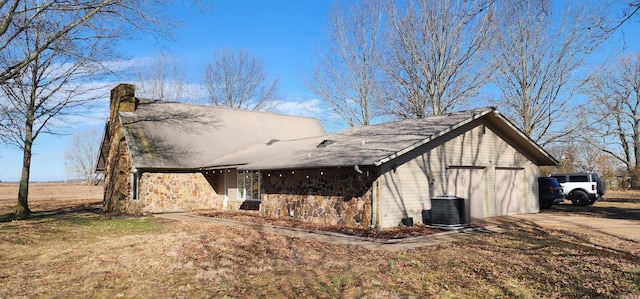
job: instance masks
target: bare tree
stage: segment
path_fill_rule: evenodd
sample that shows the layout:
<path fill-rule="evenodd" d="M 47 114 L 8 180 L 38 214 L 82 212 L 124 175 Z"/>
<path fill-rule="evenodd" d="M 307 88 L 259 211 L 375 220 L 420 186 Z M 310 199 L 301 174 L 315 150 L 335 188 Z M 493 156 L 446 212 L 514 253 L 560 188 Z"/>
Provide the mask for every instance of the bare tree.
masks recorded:
<path fill-rule="evenodd" d="M 622 10 L 610 21 L 600 26 L 603 30 L 606 35 L 610 34 L 619 29 L 626 23 L 630 21 L 633 17 L 638 15 L 640 11 L 640 1 L 636 0 L 625 0 L 617 1 L 611 1 L 610 4 L 614 4 L 619 3 L 623 6 Z"/>
<path fill-rule="evenodd" d="M 538 143 L 545 145 L 573 133 L 578 126 L 566 127 L 561 127 L 560 121 L 568 118 L 568 112 L 573 111 L 568 106 L 568 102 L 576 91 L 580 79 L 576 72 L 596 44 L 595 32 L 586 29 L 596 18 L 590 18 L 586 10 L 581 7 L 566 10 L 552 8 L 552 2 L 547 0 L 505 0 L 501 6 L 501 32 L 495 35 L 496 47 L 492 52 L 497 71 L 495 82 L 501 94 L 497 103 L 503 113 L 509 117 L 528 136 Z M 555 11 L 560 11 L 562 15 L 554 15 Z"/>
<path fill-rule="evenodd" d="M 575 149 L 575 144 L 569 142 L 567 143 L 557 143 L 549 145 L 547 149 L 551 155 L 559 159 L 559 165 L 555 166 L 544 166 L 540 167 L 540 175 L 547 176 L 553 173 L 572 173 L 577 171 L 577 162 L 579 158 Z"/>
<path fill-rule="evenodd" d="M 96 87 L 93 79 L 104 73 L 105 67 L 102 62 L 113 53 L 109 47 L 114 41 L 135 31 L 155 28 L 161 30 L 155 17 L 157 9 L 152 4 L 158 1 L 133 1 L 99 0 L 73 1 L 20 0 L 16 1 L 0 1 L 0 10 L 3 16 L 0 20 L 0 114 L 0 141 L 23 150 L 23 164 L 15 216 L 22 218 L 29 217 L 30 211 L 28 204 L 29 180 L 33 143 L 41 133 L 55 133 L 55 124 L 64 121 L 66 115 L 80 113 L 80 109 L 93 99 L 90 92 Z"/>
<path fill-rule="evenodd" d="M 268 80 L 264 70 L 262 61 L 249 55 L 246 51 L 240 51 L 236 53 L 230 50 L 226 50 L 221 53 L 214 54 L 214 62 L 208 65 L 205 71 L 205 82 L 212 105 L 241 109 L 267 111 L 272 109 L 275 101 L 277 90 L 277 78 L 272 81 Z"/>
<path fill-rule="evenodd" d="M 406 6 L 389 5 L 387 11 L 390 27 L 390 39 L 387 43 L 391 48 L 382 65 L 392 81 L 387 87 L 392 93 L 386 97 L 385 112 L 400 118 L 420 118 L 430 115 L 442 114 L 464 103 L 486 84 L 490 74 L 483 60 L 492 37 L 494 22 L 494 8 L 490 0 L 484 1 L 445 0 L 441 1 L 419 0 L 409 0 Z"/>
<path fill-rule="evenodd" d="M 353 2 L 347 7 L 336 6 L 330 16 L 331 32 L 330 30 L 331 47 L 329 52 L 320 56 L 319 61 L 315 67 L 312 81 L 308 83 L 310 89 L 329 105 L 349 126 L 369 125 L 374 118 L 382 113 L 378 107 L 380 100 L 380 92 L 382 76 L 379 64 L 381 47 L 379 38 L 382 27 L 382 17 L 379 4 L 374 1 Z"/>
<path fill-rule="evenodd" d="M 610 64 L 596 71 L 589 80 L 589 95 L 595 108 L 591 112 L 598 116 L 597 120 L 592 126 L 602 140 L 605 147 L 601 149 L 625 165 L 627 174 L 630 179 L 630 188 L 635 189 L 640 189 L 640 66 L 640 53 L 634 56 L 620 57 L 617 64 Z"/>
<path fill-rule="evenodd" d="M 181 101 L 188 92 L 188 84 L 186 83 L 184 71 L 176 60 L 166 56 L 162 55 L 150 61 L 137 71 L 138 82 L 136 85 L 140 95 L 153 99 L 165 101 Z"/>
<path fill-rule="evenodd" d="M 0 0 L 0 45 L 0 54 L 19 46 L 25 33 L 31 30 L 30 24 L 45 15 L 54 19 L 58 22 L 55 30 L 41 33 L 41 42 L 38 47 L 14 57 L 10 60 L 4 60 L 0 66 L 0 83 L 19 75 L 23 69 L 44 51 L 50 50 L 56 41 L 63 38 L 67 39 L 71 38 L 70 33 L 75 31 L 73 38 L 79 41 L 95 38 L 110 38 L 129 35 L 137 31 L 143 31 L 147 33 L 165 32 L 172 24 L 165 19 L 162 10 L 162 1 L 158 0 L 125 1 L 119 0 L 73 0 L 69 1 L 47 0 Z M 159 28 L 164 30 L 154 30 Z"/>
<path fill-rule="evenodd" d="M 101 174 L 95 171 L 98 159 L 101 137 L 94 129 L 85 131 L 74 134 L 72 139 L 65 152 L 65 164 L 68 174 L 75 179 L 81 179 L 86 185 L 94 185 L 101 181 Z"/>

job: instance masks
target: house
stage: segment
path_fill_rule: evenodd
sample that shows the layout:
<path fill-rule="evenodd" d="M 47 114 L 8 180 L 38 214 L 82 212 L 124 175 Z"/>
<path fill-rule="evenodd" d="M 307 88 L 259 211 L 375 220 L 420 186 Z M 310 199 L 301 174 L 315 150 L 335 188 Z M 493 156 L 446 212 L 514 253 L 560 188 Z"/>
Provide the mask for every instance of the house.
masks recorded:
<path fill-rule="evenodd" d="M 393 227 L 403 218 L 421 219 L 422 211 L 431 209 L 431 199 L 434 195 L 451 194 L 464 198 L 467 219 L 473 220 L 494 216 L 539 212 L 537 186 L 538 166 L 557 165 L 557 161 L 493 108 L 482 108 L 436 116 L 347 129 L 337 134 L 327 134 L 316 119 L 234 109 L 147 100 L 134 97 L 134 86 L 122 84 L 111 91 L 111 111 L 101 146 L 98 170 L 105 172 L 104 209 L 129 213 L 154 213 L 211 209 L 229 210 L 256 209 L 266 217 L 294 217 L 316 222 L 361 227 Z"/>

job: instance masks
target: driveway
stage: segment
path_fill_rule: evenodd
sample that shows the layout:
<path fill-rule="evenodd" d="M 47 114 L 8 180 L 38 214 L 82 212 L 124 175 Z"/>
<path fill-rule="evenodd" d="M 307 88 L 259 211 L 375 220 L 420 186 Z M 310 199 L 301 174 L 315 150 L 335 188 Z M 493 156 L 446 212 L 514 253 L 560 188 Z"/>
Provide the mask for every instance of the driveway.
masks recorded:
<path fill-rule="evenodd" d="M 640 242 L 640 220 L 624 219 L 600 218 L 571 215 L 550 213 L 542 213 L 490 218 L 487 222 L 504 227 L 513 226 L 528 226 L 543 227 L 581 233 L 597 234 L 616 237 L 631 241 Z"/>

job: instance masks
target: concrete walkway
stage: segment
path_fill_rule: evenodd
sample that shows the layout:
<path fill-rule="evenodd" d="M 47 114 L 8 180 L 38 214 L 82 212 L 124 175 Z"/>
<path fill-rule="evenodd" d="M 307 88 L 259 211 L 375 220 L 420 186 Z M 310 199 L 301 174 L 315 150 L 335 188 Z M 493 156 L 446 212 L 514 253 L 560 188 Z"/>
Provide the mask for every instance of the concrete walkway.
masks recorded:
<path fill-rule="evenodd" d="M 233 227 L 254 229 L 261 232 L 286 236 L 291 237 L 308 239 L 335 244 L 360 246 L 370 250 L 401 251 L 413 249 L 426 246 L 435 245 L 444 242 L 455 242 L 462 241 L 474 235 L 490 233 L 499 233 L 505 230 L 495 225 L 491 225 L 481 228 L 467 229 L 445 232 L 433 235 L 409 238 L 398 240 L 385 240 L 353 236 L 344 234 L 322 231 L 312 231 L 288 227 L 276 226 L 268 224 L 261 224 L 241 222 L 225 219 L 194 215 L 189 213 L 168 213 L 166 214 L 154 214 L 154 217 L 169 219 L 180 221 L 199 221 Z"/>
<path fill-rule="evenodd" d="M 248 228 L 266 233 L 277 234 L 292 237 L 310 239 L 335 244 L 362 246 L 370 250 L 403 251 L 438 244 L 442 242 L 459 242 L 476 235 L 491 233 L 500 233 L 512 227 L 520 227 L 524 226 L 549 228 L 573 232 L 608 235 L 635 242 L 640 242 L 640 220 L 614 219 L 543 213 L 490 218 L 486 220 L 486 224 L 482 228 L 466 229 L 446 232 L 433 235 L 395 240 L 385 240 L 360 237 L 324 231 L 312 231 L 301 229 L 263 224 L 247 223 L 224 219 L 194 215 L 189 213 L 170 213 L 153 215 L 157 217 L 181 221 L 200 221 L 233 227 Z"/>

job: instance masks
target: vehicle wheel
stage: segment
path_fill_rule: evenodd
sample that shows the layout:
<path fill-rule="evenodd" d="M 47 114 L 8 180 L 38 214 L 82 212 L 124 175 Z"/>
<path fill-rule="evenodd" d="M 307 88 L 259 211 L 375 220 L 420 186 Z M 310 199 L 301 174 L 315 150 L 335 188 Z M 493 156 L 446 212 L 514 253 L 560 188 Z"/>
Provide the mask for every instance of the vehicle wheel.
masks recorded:
<path fill-rule="evenodd" d="M 578 190 L 573 193 L 573 194 L 571 198 L 572 204 L 575 205 L 580 206 L 584 206 L 588 205 L 590 201 L 589 196 L 585 192 Z"/>
<path fill-rule="evenodd" d="M 591 199 L 589 200 L 587 205 L 593 205 L 597 200 L 597 198 L 592 200 Z"/>
<path fill-rule="evenodd" d="M 602 196 L 603 195 L 606 193 L 606 182 L 603 180 L 599 178 L 597 181 L 597 191 L 598 195 Z"/>

